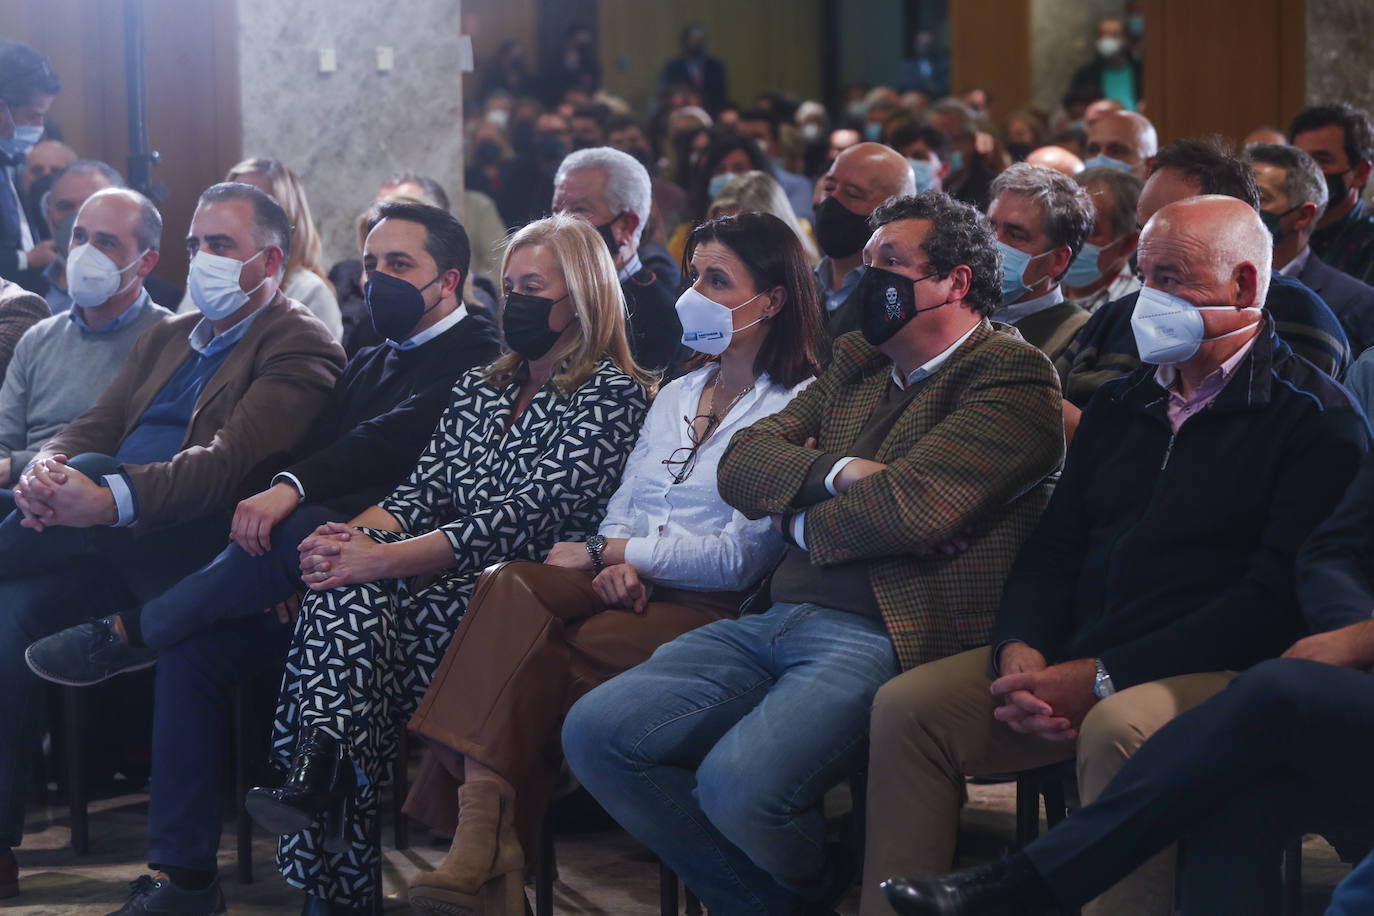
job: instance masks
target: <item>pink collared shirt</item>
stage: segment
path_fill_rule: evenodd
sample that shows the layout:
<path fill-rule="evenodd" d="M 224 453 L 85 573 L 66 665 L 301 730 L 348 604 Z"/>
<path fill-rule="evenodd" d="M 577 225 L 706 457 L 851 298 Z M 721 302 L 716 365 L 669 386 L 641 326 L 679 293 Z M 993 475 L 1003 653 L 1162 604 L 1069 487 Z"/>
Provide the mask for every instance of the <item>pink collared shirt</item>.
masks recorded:
<path fill-rule="evenodd" d="M 1155 379 L 1167 392 L 1167 414 L 1173 433 L 1177 434 L 1187 420 L 1210 404 L 1222 390 L 1253 347 L 1259 336 L 1258 332 L 1249 341 L 1211 373 L 1195 388 L 1191 395 L 1186 398 L 1177 391 L 1177 369 L 1171 365 L 1161 365 L 1156 370 Z"/>

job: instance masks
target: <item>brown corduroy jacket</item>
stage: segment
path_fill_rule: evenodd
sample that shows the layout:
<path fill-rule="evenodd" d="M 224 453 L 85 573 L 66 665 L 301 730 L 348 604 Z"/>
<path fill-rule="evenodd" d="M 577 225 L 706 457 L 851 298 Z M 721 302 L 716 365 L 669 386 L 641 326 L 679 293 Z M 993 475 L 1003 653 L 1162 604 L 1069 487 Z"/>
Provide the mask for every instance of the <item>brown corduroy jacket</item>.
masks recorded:
<path fill-rule="evenodd" d="M 889 468 L 853 484 L 845 493 L 807 508 L 804 535 L 812 564 L 820 567 L 857 560 L 869 560 L 869 579 L 903 669 L 988 643 L 1006 573 L 1048 500 L 1050 475 L 1061 465 L 1065 449 L 1058 378 L 1049 360 L 1010 327 L 984 321 L 933 375 L 890 430 L 874 458 Z M 736 433 L 719 466 L 719 487 L 724 500 L 751 518 L 799 511 L 797 500 L 814 462 L 823 454 L 843 456 L 858 436 L 891 379 L 892 362 L 855 332 L 836 340 L 832 365 L 782 411 Z M 927 553 L 965 533 L 971 535 L 968 549 L 953 557 Z M 801 445 L 814 435 L 819 451 Z"/>
<path fill-rule="evenodd" d="M 262 310 L 200 393 L 179 452 L 170 461 L 124 467 L 137 501 L 136 531 L 147 531 L 229 509 L 255 471 L 284 466 L 307 433 L 345 363 L 344 351 L 306 307 L 278 293 Z M 114 455 L 160 391 L 192 352 L 188 337 L 202 316 L 198 312 L 167 318 L 138 337 L 123 368 L 94 404 L 44 445 L 44 452 L 71 456 L 94 452 Z"/>

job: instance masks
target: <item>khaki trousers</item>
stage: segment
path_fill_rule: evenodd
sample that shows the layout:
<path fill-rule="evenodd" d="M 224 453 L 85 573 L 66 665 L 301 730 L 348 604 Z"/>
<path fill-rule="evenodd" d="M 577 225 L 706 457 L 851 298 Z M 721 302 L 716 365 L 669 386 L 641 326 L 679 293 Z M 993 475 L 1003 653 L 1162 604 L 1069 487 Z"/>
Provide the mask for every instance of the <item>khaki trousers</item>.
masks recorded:
<path fill-rule="evenodd" d="M 891 680 L 878 691 L 872 711 L 865 861 L 860 916 L 892 916 L 877 884 L 893 876 L 944 874 L 951 869 L 966 778 L 1013 773 L 1077 757 L 1079 795 L 1085 804 L 1096 798 L 1132 753 L 1169 720 L 1220 692 L 1235 675 L 1231 672 L 1204 673 L 1171 678 L 1130 687 L 1096 704 L 1085 719 L 1076 742 L 1060 743 L 1017 733 L 992 717 L 999 700 L 991 695 L 990 649 L 985 647 L 919 666 Z M 1085 914 L 1165 916 L 1172 911 L 1174 856 L 1173 848 L 1159 854 L 1084 909 Z"/>

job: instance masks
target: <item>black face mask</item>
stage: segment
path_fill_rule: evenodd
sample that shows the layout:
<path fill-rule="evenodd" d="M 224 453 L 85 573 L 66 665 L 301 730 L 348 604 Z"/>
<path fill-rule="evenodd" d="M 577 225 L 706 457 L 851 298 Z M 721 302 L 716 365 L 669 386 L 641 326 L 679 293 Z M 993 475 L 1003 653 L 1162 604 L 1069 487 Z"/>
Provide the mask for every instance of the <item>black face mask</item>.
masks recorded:
<path fill-rule="evenodd" d="M 564 328 L 557 330 L 550 328 L 549 319 L 552 307 L 567 295 L 557 300 L 510 291 L 505 294 L 505 305 L 501 316 L 502 334 L 508 346 L 527 360 L 538 360 L 548 353 L 568 326 L 577 319 L 575 315 Z"/>
<path fill-rule="evenodd" d="M 1328 190 L 1328 208 L 1334 207 L 1346 197 L 1348 190 L 1343 178 L 1351 169 L 1336 173 L 1328 173 L 1324 175 Z"/>
<path fill-rule="evenodd" d="M 442 278 L 442 273 L 419 289 L 407 281 L 373 269 L 364 288 L 364 298 L 375 331 L 383 338 L 400 343 L 408 338 L 426 313 L 438 305 L 438 300 L 434 305 L 426 307 L 422 292 Z"/>
<path fill-rule="evenodd" d="M 636 146 L 625 150 L 633 157 L 652 172 L 655 163 L 651 149 L 647 147 L 640 147 Z"/>
<path fill-rule="evenodd" d="M 474 155 L 475 161 L 479 164 L 485 166 L 496 165 L 501 161 L 503 152 L 502 146 L 498 141 L 491 139 L 485 139 L 476 144 Z"/>
<path fill-rule="evenodd" d="M 921 309 L 916 307 L 914 283 L 936 276 L 932 273 L 914 280 L 899 274 L 876 267 L 867 267 L 860 279 L 857 289 L 859 327 L 865 339 L 874 347 L 884 343 L 908 324 L 920 313 L 943 307 L 947 302 Z"/>
<path fill-rule="evenodd" d="M 814 208 L 816 238 L 821 250 L 829 257 L 839 259 L 849 257 L 862 250 L 872 234 L 867 215 L 856 214 L 845 207 L 834 197 L 828 197 Z"/>
<path fill-rule="evenodd" d="M 1020 162 L 1025 161 L 1032 149 L 1031 144 L 1020 142 L 1008 142 L 1005 149 L 1015 162 Z"/>
<path fill-rule="evenodd" d="M 1261 210 L 1259 216 L 1272 237 L 1273 242 L 1276 246 L 1283 237 L 1281 219 L 1299 208 L 1296 206 L 1277 214 Z"/>
<path fill-rule="evenodd" d="M 615 223 L 623 214 L 618 214 L 606 223 L 594 227 L 605 242 L 612 258 L 613 263 L 619 252 L 620 245 L 615 239 L 612 229 Z"/>
<path fill-rule="evenodd" d="M 533 149 L 537 158 L 551 162 L 561 161 L 568 154 L 568 148 L 566 143 L 556 135 L 536 135 Z"/>

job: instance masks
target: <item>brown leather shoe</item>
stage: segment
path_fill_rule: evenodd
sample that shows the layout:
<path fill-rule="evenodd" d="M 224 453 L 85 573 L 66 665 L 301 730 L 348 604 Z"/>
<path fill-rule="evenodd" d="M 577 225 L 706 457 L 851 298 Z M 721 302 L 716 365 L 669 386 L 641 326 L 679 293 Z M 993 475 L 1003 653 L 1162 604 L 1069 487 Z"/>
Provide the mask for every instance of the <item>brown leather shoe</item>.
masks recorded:
<path fill-rule="evenodd" d="M 11 849 L 7 848 L 0 848 L 0 899 L 17 896 L 19 892 L 17 862 Z"/>

